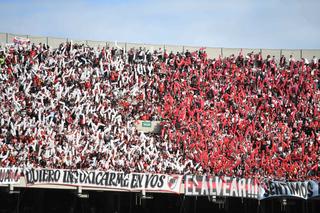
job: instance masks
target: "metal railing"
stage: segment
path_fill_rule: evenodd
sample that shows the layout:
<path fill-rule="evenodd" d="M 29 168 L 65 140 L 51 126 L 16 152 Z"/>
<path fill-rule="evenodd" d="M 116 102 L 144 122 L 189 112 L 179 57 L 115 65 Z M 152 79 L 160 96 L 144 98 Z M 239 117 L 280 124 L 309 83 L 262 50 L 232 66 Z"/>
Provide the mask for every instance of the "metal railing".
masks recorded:
<path fill-rule="evenodd" d="M 167 52 L 183 52 L 187 50 L 191 51 L 199 49 L 200 47 L 193 46 L 158 44 L 133 43 L 123 42 L 101 41 L 84 40 L 80 40 L 68 38 L 62 38 L 39 36 L 29 35 L 25 35 L 9 33 L 0 33 L 0 43 L 11 43 L 16 36 L 28 38 L 33 43 L 44 43 L 54 48 L 59 46 L 60 44 L 71 40 L 76 43 L 86 44 L 95 47 L 104 47 L 106 46 L 113 47 L 117 46 L 122 48 L 125 50 L 129 50 L 130 48 L 134 48 L 145 47 L 149 49 L 160 49 L 158 48 L 166 49 Z M 242 48 L 242 51 L 244 55 L 253 51 L 256 53 L 261 52 L 264 59 L 267 55 L 274 56 L 278 59 L 283 55 L 288 58 L 292 55 L 297 59 L 304 58 L 311 59 L 315 56 L 320 59 L 320 49 L 270 49 L 248 48 Z M 229 56 L 233 54 L 237 55 L 241 50 L 241 48 L 233 48 L 213 47 L 205 47 L 207 53 L 210 58 L 214 58 L 219 56 Z"/>

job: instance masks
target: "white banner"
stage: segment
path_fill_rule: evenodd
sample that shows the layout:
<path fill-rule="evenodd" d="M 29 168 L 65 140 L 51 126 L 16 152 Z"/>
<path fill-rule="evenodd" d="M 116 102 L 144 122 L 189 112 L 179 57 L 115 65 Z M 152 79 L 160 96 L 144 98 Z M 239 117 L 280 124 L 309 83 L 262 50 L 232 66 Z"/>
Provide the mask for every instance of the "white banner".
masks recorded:
<path fill-rule="evenodd" d="M 294 182 L 276 181 L 267 181 L 262 185 L 260 185 L 259 190 L 259 195 L 258 199 L 265 199 L 271 197 L 294 197 L 306 199 L 319 196 L 320 194 L 319 182 L 313 181 Z"/>
<path fill-rule="evenodd" d="M 244 178 L 226 177 L 228 176 L 223 177 L 213 176 L 198 176 L 187 175 L 185 178 L 185 195 L 190 196 L 212 196 L 233 197 L 256 198 L 258 198 L 258 184 L 255 180 L 251 179 Z"/>
<path fill-rule="evenodd" d="M 180 193 L 180 186 L 182 182 L 182 176 L 180 175 L 151 174 L 147 173 L 129 173 L 109 171 L 96 171 L 74 170 L 46 169 L 26 169 L 25 172 L 26 184 L 45 184 L 66 185 L 81 186 L 94 187 L 115 189 L 133 191 L 138 191 L 142 190 L 151 191 L 158 191 Z"/>
<path fill-rule="evenodd" d="M 20 177 L 21 169 L 17 168 L 0 168 L 0 184 L 19 184 L 20 182 Z"/>
<path fill-rule="evenodd" d="M 16 37 L 18 36 L 14 37 L 13 42 L 16 44 L 26 44 L 30 43 L 30 41 L 28 38 L 20 37 Z"/>

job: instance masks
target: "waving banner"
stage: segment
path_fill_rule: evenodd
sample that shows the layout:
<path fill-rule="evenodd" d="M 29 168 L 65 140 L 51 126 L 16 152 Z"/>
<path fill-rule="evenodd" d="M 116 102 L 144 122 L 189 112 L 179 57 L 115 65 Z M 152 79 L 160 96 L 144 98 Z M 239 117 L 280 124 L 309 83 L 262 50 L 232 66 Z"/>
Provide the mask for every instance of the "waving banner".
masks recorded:
<path fill-rule="evenodd" d="M 268 198 L 277 197 L 292 197 L 306 199 L 312 198 L 320 196 L 320 183 L 316 181 L 290 182 L 282 181 L 265 180 L 259 183 L 251 179 L 228 177 L 206 176 L 197 176 L 187 175 L 185 178 L 185 195 L 190 196 L 213 196 L 234 197 L 255 198 L 260 200 Z"/>
<path fill-rule="evenodd" d="M 67 185 L 81 186 L 94 187 L 115 189 L 132 191 L 139 190 L 154 191 L 158 191 L 180 193 L 180 187 L 182 180 L 182 176 L 180 175 L 151 174 L 145 173 L 129 173 L 109 171 L 96 171 L 74 170 L 46 169 L 26 169 L 25 172 L 26 184 L 44 184 Z"/>
<path fill-rule="evenodd" d="M 187 175 L 185 178 L 185 195 L 192 196 L 225 196 L 251 198 L 258 198 L 258 183 L 252 179 L 238 178 L 229 177 L 207 176 L 195 176 Z"/>
<path fill-rule="evenodd" d="M 51 169 L 33 169 L 11 168 L 0 168 L 0 185 L 11 184 L 42 185 L 46 185 L 50 184 L 57 185 L 82 186 L 89 187 L 131 191 L 138 191 L 145 190 L 151 192 L 157 192 L 180 193 L 180 187 L 182 183 L 183 175 L 177 175 L 158 174 L 144 173 L 129 173 L 110 171 L 98 171 Z M 298 182 L 276 181 L 267 179 L 258 183 L 255 179 L 245 178 L 210 176 L 188 175 L 184 177 L 184 192 L 186 196 L 210 196 L 233 197 L 253 198 L 261 200 L 276 197 L 291 197 L 305 199 L 315 198 L 320 196 L 320 182 L 311 180 Z M 22 174 L 25 181 L 19 182 Z"/>
<path fill-rule="evenodd" d="M 23 44 L 27 44 L 31 42 L 30 41 L 28 38 L 21 37 L 17 37 L 16 35 L 13 40 L 14 44 L 21 44 L 19 45 Z"/>
<path fill-rule="evenodd" d="M 307 199 L 314 197 L 319 196 L 320 193 L 319 182 L 313 181 L 296 182 L 274 181 L 265 181 L 264 184 L 259 187 L 259 199 L 264 199 L 272 197 L 293 197 Z"/>
<path fill-rule="evenodd" d="M 20 177 L 21 169 L 17 168 L 0 168 L 0 184 L 19 184 L 20 182 Z"/>

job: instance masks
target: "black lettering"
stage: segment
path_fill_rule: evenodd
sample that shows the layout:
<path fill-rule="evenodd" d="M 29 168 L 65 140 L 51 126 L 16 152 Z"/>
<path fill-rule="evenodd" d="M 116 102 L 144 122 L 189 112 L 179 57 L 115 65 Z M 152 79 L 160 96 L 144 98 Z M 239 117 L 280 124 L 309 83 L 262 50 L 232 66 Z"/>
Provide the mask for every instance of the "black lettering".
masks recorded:
<path fill-rule="evenodd" d="M 130 175 L 126 174 L 124 176 L 124 181 L 123 185 L 124 187 L 128 187 L 129 185 L 129 176 Z"/>
<path fill-rule="evenodd" d="M 79 171 L 73 171 L 72 173 L 72 177 L 75 183 L 80 183 L 79 177 L 80 173 Z"/>
<path fill-rule="evenodd" d="M 79 183 L 84 183 L 84 180 L 85 182 L 87 172 L 85 171 L 80 171 L 82 170 L 79 171 L 78 169 L 79 173 Z"/>
<path fill-rule="evenodd" d="M 286 183 L 288 184 L 288 188 L 290 192 L 291 196 L 292 195 L 294 194 L 294 190 L 293 183 L 292 182 L 288 182 L 290 183 Z"/>
<path fill-rule="evenodd" d="M 111 186 L 116 186 L 116 181 L 114 181 L 116 177 L 116 174 L 114 173 L 110 173 L 109 184 Z"/>
<path fill-rule="evenodd" d="M 53 177 L 53 178 L 55 182 L 59 182 L 59 181 L 61 174 L 60 170 L 56 170 L 55 172 L 54 170 Z"/>
<path fill-rule="evenodd" d="M 94 184 L 95 176 L 95 172 L 91 172 L 88 174 L 87 183 L 90 184 Z"/>
<path fill-rule="evenodd" d="M 301 184 L 301 194 L 303 198 L 306 198 L 307 196 L 307 187 L 305 183 L 303 181 Z"/>
<path fill-rule="evenodd" d="M 275 194 L 280 195 L 282 194 L 282 188 L 280 184 L 278 183 L 274 183 L 275 190 Z"/>
<path fill-rule="evenodd" d="M 85 172 L 86 174 L 86 175 L 84 183 L 87 183 L 85 184 L 90 183 L 90 173 L 89 172 Z"/>
<path fill-rule="evenodd" d="M 150 180 L 151 180 L 152 175 L 146 174 L 145 177 L 146 175 L 145 188 L 148 188 Z"/>
<path fill-rule="evenodd" d="M 117 185 L 121 185 L 119 186 L 123 187 L 123 175 L 125 174 L 121 173 L 117 173 Z"/>
<path fill-rule="evenodd" d="M 102 178 L 103 174 L 102 172 L 98 172 L 98 173 L 95 178 L 95 184 L 100 185 L 102 185 L 102 181 L 101 176 Z"/>
<path fill-rule="evenodd" d="M 142 186 L 143 178 L 144 174 L 137 174 L 138 186 L 140 189 Z"/>
<path fill-rule="evenodd" d="M 106 172 L 104 175 L 103 179 L 104 183 L 105 186 L 109 186 L 109 172 Z"/>
<path fill-rule="evenodd" d="M 96 180 L 95 182 L 96 178 L 97 172 L 92 172 L 91 179 L 91 184 L 96 184 Z"/>
<path fill-rule="evenodd" d="M 157 187 L 158 185 L 159 188 L 163 187 L 164 183 L 164 180 L 166 176 L 165 175 L 161 175 L 159 179 Z"/>
<path fill-rule="evenodd" d="M 26 175 L 27 183 L 34 183 L 33 176 L 33 169 L 29 170 L 26 170 L 26 174 L 25 172 Z"/>
<path fill-rule="evenodd" d="M 307 183 L 308 197 L 309 198 L 313 196 L 313 182 L 309 181 Z"/>
<path fill-rule="evenodd" d="M 276 194 L 275 186 L 275 183 L 274 182 L 270 182 L 269 188 L 270 186 L 270 191 L 271 193 L 269 194 L 274 195 Z"/>
<path fill-rule="evenodd" d="M 266 186 L 264 188 L 264 195 L 262 196 L 267 197 L 270 195 L 269 186 L 270 188 L 269 182 L 266 182 Z"/>
<path fill-rule="evenodd" d="M 43 171 L 42 169 L 42 173 L 40 177 L 40 182 L 47 182 L 47 176 L 48 170 L 44 169 Z"/>
<path fill-rule="evenodd" d="M 78 183 L 78 178 L 79 174 L 78 171 L 68 171 L 67 176 L 68 174 L 68 180 L 70 183 L 74 183 L 74 184 Z"/>
<path fill-rule="evenodd" d="M 151 187 L 154 188 L 157 184 L 158 180 L 158 176 L 156 175 L 152 175 L 151 182 Z"/>
<path fill-rule="evenodd" d="M 48 181 L 50 182 L 54 182 L 53 173 L 55 172 L 52 170 L 48 170 Z"/>
<path fill-rule="evenodd" d="M 283 194 L 288 195 L 288 192 L 287 183 L 283 182 L 284 183 L 279 183 L 279 184 L 283 190 L 282 193 L 285 193 Z"/>
<path fill-rule="evenodd" d="M 63 173 L 63 183 L 69 183 L 69 171 L 64 170 Z"/>
<path fill-rule="evenodd" d="M 301 194 L 301 190 L 299 186 L 299 183 L 295 182 L 290 184 L 292 184 L 292 189 L 293 193 L 291 194 L 299 196 Z"/>
<path fill-rule="evenodd" d="M 67 177 L 68 183 L 75 183 L 76 182 L 74 176 L 78 174 L 75 174 L 78 172 L 76 171 L 68 171 L 67 173 L 68 179 Z"/>
<path fill-rule="evenodd" d="M 131 184 L 131 188 L 138 188 L 139 186 L 138 180 L 139 182 L 138 177 L 140 175 L 134 174 L 132 174 L 132 178 L 131 182 L 130 186 Z"/>
<path fill-rule="evenodd" d="M 34 183 L 38 181 L 40 179 L 38 178 L 39 174 L 38 176 L 39 170 L 33 170 L 33 179 Z"/>

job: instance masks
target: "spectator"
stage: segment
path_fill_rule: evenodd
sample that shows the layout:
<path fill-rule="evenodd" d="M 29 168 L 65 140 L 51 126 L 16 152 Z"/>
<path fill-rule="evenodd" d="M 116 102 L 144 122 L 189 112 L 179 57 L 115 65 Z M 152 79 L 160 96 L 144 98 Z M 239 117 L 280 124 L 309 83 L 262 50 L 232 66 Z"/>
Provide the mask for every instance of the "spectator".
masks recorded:
<path fill-rule="evenodd" d="M 209 59 L 204 48 L 193 52 L 167 54 L 166 50 L 129 49 L 128 53 L 117 47 L 97 49 L 84 45 L 65 43 L 54 50 L 45 45 L 18 44 L 2 48 L 0 52 L 0 163 L 2 167 L 10 166 L 31 167 L 97 169 L 106 169 L 130 172 L 149 172 L 187 174 L 210 174 L 249 177 L 300 180 L 311 178 L 319 179 L 318 165 L 320 152 L 319 146 L 320 138 L 319 109 L 320 111 L 319 70 L 319 63 L 315 57 L 307 64 L 305 59 L 297 61 L 290 55 L 288 67 L 284 56 L 280 57 L 279 65 L 274 57 L 269 56 L 264 61 L 261 54 L 250 53 L 244 57 L 242 53 L 225 58 Z M 161 135 L 138 133 L 134 126 L 137 119 L 148 120 L 162 120 Z"/>

